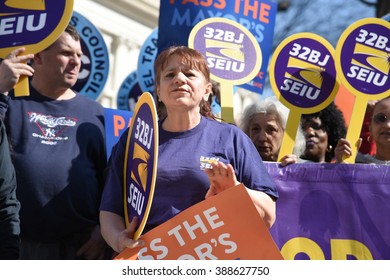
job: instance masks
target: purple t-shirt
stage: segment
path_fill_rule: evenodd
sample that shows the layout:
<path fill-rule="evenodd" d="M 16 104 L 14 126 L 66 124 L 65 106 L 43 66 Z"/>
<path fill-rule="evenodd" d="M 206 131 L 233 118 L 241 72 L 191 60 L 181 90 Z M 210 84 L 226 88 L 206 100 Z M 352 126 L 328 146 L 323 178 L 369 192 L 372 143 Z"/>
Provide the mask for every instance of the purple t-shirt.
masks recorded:
<path fill-rule="evenodd" d="M 225 163 L 229 163 L 234 167 L 237 180 L 243 183 L 246 187 L 264 192 L 276 199 L 278 195 L 274 182 L 268 173 L 260 157 L 251 140 L 236 126 L 216 121 L 202 117 L 200 124 L 188 131 L 176 133 L 164 131 L 159 122 L 159 137 L 158 164 L 154 197 L 145 229 L 147 231 L 166 221 L 187 208 L 203 200 L 210 184 L 207 175 L 201 168 L 200 157 L 216 158 Z M 123 195 L 123 167 L 128 129 L 113 148 L 110 166 L 105 186 L 100 210 L 109 211 L 124 216 Z"/>

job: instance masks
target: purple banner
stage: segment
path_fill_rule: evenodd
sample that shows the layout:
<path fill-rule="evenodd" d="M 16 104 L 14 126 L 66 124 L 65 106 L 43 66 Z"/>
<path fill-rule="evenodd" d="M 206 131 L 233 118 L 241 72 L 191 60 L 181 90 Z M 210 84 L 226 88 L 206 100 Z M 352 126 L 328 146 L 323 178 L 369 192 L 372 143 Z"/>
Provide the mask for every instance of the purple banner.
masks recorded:
<path fill-rule="evenodd" d="M 276 222 L 271 229 L 271 233 L 282 254 L 285 259 L 320 259 L 332 260 L 361 259 L 390 260 L 390 225 L 389 221 L 390 207 L 390 166 L 382 165 L 356 164 L 295 164 L 282 168 L 278 167 L 278 163 L 266 163 L 269 172 L 275 180 L 281 197 L 277 202 L 277 217 Z"/>

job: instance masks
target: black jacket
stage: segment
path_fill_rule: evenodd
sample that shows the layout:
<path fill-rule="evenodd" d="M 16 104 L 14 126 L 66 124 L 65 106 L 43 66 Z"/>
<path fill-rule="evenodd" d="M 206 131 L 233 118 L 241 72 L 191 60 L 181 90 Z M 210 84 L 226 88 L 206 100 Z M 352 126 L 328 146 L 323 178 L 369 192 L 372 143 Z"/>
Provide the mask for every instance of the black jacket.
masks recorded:
<path fill-rule="evenodd" d="M 9 146 L 5 129 L 3 122 L 0 117 L 0 259 L 6 260 L 17 259 L 19 256 L 19 239 L 20 229 L 19 214 L 20 204 L 16 197 L 16 180 L 14 167 L 11 160 Z"/>

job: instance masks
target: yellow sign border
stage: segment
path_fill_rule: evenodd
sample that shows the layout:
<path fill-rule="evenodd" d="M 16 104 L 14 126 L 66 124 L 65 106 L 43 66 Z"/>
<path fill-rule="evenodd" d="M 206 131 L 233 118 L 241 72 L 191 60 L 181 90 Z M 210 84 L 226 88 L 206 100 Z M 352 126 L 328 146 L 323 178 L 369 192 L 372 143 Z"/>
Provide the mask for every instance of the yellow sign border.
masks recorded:
<path fill-rule="evenodd" d="M 341 66 L 341 51 L 344 44 L 348 36 L 355 30 L 360 27 L 364 25 L 371 24 L 377 24 L 390 29 L 390 23 L 384 19 L 376 18 L 365 18 L 355 22 L 345 29 L 345 30 L 341 35 L 337 43 L 335 51 L 335 56 L 336 70 L 341 82 L 346 88 L 352 94 L 359 97 L 359 100 L 369 101 L 370 100 L 378 100 L 387 97 L 390 93 L 390 89 L 379 94 L 371 95 L 365 93 L 358 90 L 351 85 L 345 77 L 344 73 Z"/>
<path fill-rule="evenodd" d="M 201 21 L 193 27 L 190 33 L 188 40 L 188 45 L 190 48 L 194 48 L 195 37 L 198 32 L 202 28 L 206 25 L 212 23 L 218 23 L 218 22 L 227 24 L 232 25 L 237 28 L 241 30 L 250 40 L 255 48 L 256 58 L 256 63 L 252 70 L 249 74 L 242 78 L 237 80 L 223 79 L 215 75 L 210 70 L 211 79 L 216 81 L 220 83 L 228 82 L 233 85 L 240 85 L 245 83 L 253 79 L 259 72 L 261 68 L 263 62 L 262 56 L 262 52 L 259 44 L 252 33 L 246 28 L 242 25 L 232 20 L 224 18 L 208 18 Z"/>
<path fill-rule="evenodd" d="M 272 88 L 275 95 L 280 101 L 283 104 L 292 111 L 296 110 L 303 114 L 309 114 L 314 113 L 320 111 L 328 106 L 334 99 L 339 89 L 339 85 L 340 85 L 337 73 L 337 68 L 336 71 L 335 84 L 333 89 L 330 95 L 320 104 L 316 106 L 309 108 L 304 108 L 296 106 L 287 101 L 282 95 L 279 90 L 276 84 L 275 77 L 273 73 L 275 73 L 275 66 L 277 59 L 279 55 L 286 45 L 297 39 L 311 39 L 316 41 L 322 44 L 329 52 L 332 56 L 332 57 L 335 62 L 334 53 L 334 49 L 332 45 L 328 41 L 322 37 L 316 34 L 307 32 L 300 32 L 292 35 L 283 40 L 278 46 L 275 50 L 270 63 L 269 69 L 270 75 L 269 73 L 270 83 Z"/>
<path fill-rule="evenodd" d="M 64 12 L 59 23 L 58 23 L 56 27 L 46 38 L 39 42 L 35 44 L 15 46 L 11 47 L 4 48 L 0 48 L 0 58 L 4 58 L 12 51 L 21 47 L 25 47 L 24 54 L 35 54 L 45 49 L 55 42 L 62 33 L 66 28 L 70 21 L 73 12 L 74 0 L 66 0 L 65 3 L 66 3 L 65 7 Z"/>
<path fill-rule="evenodd" d="M 148 92 L 144 92 L 140 97 L 137 102 L 134 111 L 130 124 L 129 128 L 129 132 L 127 138 L 125 154 L 124 162 L 123 177 L 123 187 L 124 191 L 123 204 L 124 202 L 126 229 L 130 223 L 127 208 L 127 203 L 126 190 L 127 184 L 126 179 L 127 175 L 126 173 L 127 169 L 128 153 L 130 142 L 135 120 L 138 112 L 142 105 L 147 104 L 149 107 L 152 114 L 154 128 L 154 133 L 153 137 L 154 143 L 154 155 L 153 162 L 152 181 L 151 186 L 149 191 L 149 195 L 143 219 L 135 233 L 133 238 L 134 240 L 138 239 L 142 232 L 146 224 L 147 219 L 149 215 L 154 194 L 155 184 L 157 172 L 158 150 L 158 120 L 157 113 L 155 103 L 152 94 Z"/>

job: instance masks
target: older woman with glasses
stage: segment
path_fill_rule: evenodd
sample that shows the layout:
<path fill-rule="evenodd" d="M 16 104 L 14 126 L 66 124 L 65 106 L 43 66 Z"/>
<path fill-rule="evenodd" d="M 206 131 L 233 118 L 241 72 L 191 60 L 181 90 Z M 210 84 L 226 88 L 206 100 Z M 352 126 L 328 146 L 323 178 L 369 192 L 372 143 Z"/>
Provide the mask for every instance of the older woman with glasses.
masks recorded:
<path fill-rule="evenodd" d="M 389 96 L 377 102 L 374 107 L 372 117 L 369 128 L 370 133 L 368 141 L 375 141 L 376 145 L 376 154 L 372 156 L 368 154 L 362 154 L 358 152 L 356 156 L 355 162 L 358 163 L 383 164 L 390 165 L 390 96 Z M 335 151 L 337 162 L 342 162 L 343 155 L 351 156 L 351 146 L 348 140 L 344 139 L 340 139 L 338 143 Z"/>

